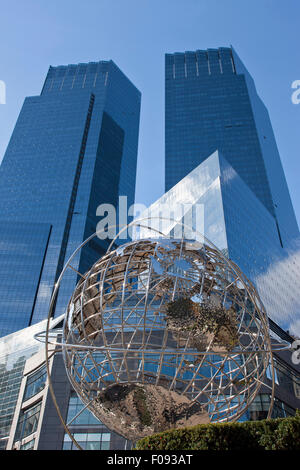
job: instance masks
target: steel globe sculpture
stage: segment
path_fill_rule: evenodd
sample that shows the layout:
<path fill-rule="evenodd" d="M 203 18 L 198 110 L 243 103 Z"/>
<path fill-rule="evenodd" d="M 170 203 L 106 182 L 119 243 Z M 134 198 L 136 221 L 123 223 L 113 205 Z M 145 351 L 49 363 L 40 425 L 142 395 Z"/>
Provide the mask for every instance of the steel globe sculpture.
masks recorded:
<path fill-rule="evenodd" d="M 81 277 L 69 302 L 63 328 L 63 352 L 68 377 L 77 394 L 94 415 L 112 430 L 133 441 L 145 436 L 172 428 L 178 428 L 200 423 L 233 421 L 242 416 L 257 394 L 271 359 L 271 347 L 266 313 L 254 287 L 237 266 L 207 240 L 202 244 L 183 239 L 148 238 L 130 242 L 110 251 L 100 259 Z"/>

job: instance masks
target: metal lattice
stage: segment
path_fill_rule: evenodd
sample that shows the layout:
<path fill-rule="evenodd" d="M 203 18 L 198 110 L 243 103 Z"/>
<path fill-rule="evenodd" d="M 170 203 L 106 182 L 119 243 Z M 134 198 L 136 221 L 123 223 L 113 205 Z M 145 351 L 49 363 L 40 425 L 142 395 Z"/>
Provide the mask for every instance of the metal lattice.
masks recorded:
<path fill-rule="evenodd" d="M 97 417 L 112 430 L 132 440 L 163 430 L 206 422 L 223 422 L 236 420 L 243 415 L 257 394 L 271 359 L 271 350 L 267 317 L 256 290 L 235 264 L 208 242 L 199 246 L 187 240 L 143 239 L 126 244 L 102 257 L 80 279 L 69 303 L 64 324 L 63 339 L 64 358 L 69 379 L 80 398 Z"/>

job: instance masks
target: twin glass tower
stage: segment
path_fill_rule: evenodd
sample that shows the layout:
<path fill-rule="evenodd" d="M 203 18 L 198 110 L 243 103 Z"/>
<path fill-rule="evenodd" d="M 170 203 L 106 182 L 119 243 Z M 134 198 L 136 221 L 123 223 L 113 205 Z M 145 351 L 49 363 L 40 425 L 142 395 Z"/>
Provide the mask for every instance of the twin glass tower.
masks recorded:
<path fill-rule="evenodd" d="M 47 318 L 52 290 L 67 259 L 83 240 L 96 231 L 96 225 L 99 219 L 96 215 L 98 204 L 107 203 L 117 206 L 119 194 L 127 194 L 129 205 L 134 202 L 141 93 L 111 60 L 84 64 L 50 67 L 40 96 L 26 98 L 0 169 L 0 337 Z M 77 271 L 84 272 L 104 253 L 105 245 L 100 241 L 88 245 L 72 267 Z M 77 274 L 68 273 L 68 286 L 60 292 L 56 307 L 56 316 L 63 312 L 76 283 Z"/>
<path fill-rule="evenodd" d="M 0 169 L 0 335 L 5 336 L 46 318 L 53 288 L 68 257 L 89 235 L 96 231 L 96 209 L 102 203 L 113 204 L 117 209 L 119 196 L 128 196 L 128 205 L 134 203 L 141 94 L 111 60 L 84 64 L 50 67 L 40 96 L 26 98 Z M 298 256 L 299 231 L 267 110 L 257 94 L 253 80 L 232 47 L 166 54 L 165 92 L 166 96 L 165 125 L 165 197 L 186 193 L 192 181 L 194 199 L 205 206 L 205 234 L 233 259 L 257 286 L 271 318 L 285 328 L 293 327 L 300 309 L 297 291 L 299 283 Z M 77 280 L 77 271 L 83 273 L 102 255 L 106 247 L 101 240 L 86 247 L 73 265 L 74 271 L 68 270 L 68 282 L 58 296 L 55 315 L 63 313 Z"/>

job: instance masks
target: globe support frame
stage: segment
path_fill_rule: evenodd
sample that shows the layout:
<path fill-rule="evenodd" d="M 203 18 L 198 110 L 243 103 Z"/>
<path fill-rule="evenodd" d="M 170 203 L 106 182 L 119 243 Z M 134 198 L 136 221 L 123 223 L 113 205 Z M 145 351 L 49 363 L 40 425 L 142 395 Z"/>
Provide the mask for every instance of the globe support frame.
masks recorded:
<path fill-rule="evenodd" d="M 85 277 L 72 267 L 71 262 L 84 246 L 101 233 L 105 233 L 107 231 L 103 230 L 101 231 L 97 231 L 91 235 L 78 246 L 66 262 L 60 275 L 54 287 L 50 303 L 46 329 L 45 334 L 45 358 L 48 380 L 48 384 L 51 396 L 58 415 L 65 432 L 67 433 L 71 440 L 79 450 L 83 450 L 72 434 L 68 426 L 73 422 L 75 418 L 67 424 L 62 415 L 57 402 L 51 377 L 50 364 L 50 359 L 58 350 L 58 348 L 61 344 L 56 341 L 54 343 L 49 340 L 50 334 L 50 323 L 55 305 L 61 282 L 66 271 L 69 268 L 73 270 L 82 277 Z M 271 390 L 270 404 L 267 418 L 270 420 L 274 402 L 275 380 L 273 354 L 272 353 L 278 345 L 272 348 L 271 340 L 269 335 L 267 339 L 268 343 L 267 348 L 262 351 L 270 353 L 270 364 L 272 379 L 272 387 L 262 382 L 260 384 L 267 385 Z M 148 217 L 132 221 L 129 225 L 122 226 L 122 227 L 111 242 L 105 254 L 109 253 L 116 239 L 127 229 L 133 226 L 137 225 L 155 232 L 165 238 L 169 237 L 153 227 L 142 225 L 140 224 L 150 219 Z M 205 236 L 195 230 L 193 230 L 203 241 L 207 240 L 209 244 L 215 248 L 225 260 L 229 261 Z M 187 226 L 173 219 L 160 217 L 152 217 L 151 220 L 156 219 L 170 221 L 187 228 Z M 51 351 L 51 355 L 49 358 L 49 345 L 55 346 L 54 351 Z M 108 227 L 111 229 L 117 229 L 120 225 L 115 225 Z M 88 408 L 89 404 L 88 402 L 78 414 L 79 415 L 84 409 Z M 251 402 L 251 404 L 258 392 L 258 389 Z M 240 276 L 241 272 L 236 272 L 237 276 Z M 234 264 L 233 269 L 235 270 L 236 266 Z M 263 326 L 268 328 L 268 324 Z M 78 348 L 83 349 L 82 345 Z M 283 349 L 282 347 L 277 349 Z"/>

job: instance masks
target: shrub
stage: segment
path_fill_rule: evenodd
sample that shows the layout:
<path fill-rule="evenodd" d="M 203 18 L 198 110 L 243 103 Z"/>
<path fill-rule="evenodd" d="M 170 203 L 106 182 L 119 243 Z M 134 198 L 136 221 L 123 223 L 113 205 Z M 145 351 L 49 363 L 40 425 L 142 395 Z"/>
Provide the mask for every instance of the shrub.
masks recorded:
<path fill-rule="evenodd" d="M 215 451 L 220 450 L 300 450 L 300 411 L 298 410 L 295 417 L 273 419 L 269 420 L 228 423 L 223 423 L 203 424 L 188 428 L 172 430 L 157 434 L 144 438 L 137 442 L 136 449 L 141 450 L 211 450 Z"/>

